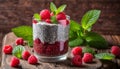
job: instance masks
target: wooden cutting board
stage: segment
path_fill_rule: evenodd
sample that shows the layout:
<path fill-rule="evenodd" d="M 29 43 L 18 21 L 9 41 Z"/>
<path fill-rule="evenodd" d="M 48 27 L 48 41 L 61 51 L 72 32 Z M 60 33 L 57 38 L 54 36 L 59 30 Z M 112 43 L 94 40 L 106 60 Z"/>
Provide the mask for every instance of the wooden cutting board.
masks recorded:
<path fill-rule="evenodd" d="M 40 62 L 36 65 L 35 65 L 27 64 L 29 63 L 25 60 L 22 60 L 21 58 L 19 67 L 15 68 L 9 66 L 10 61 L 12 56 L 11 54 L 7 55 L 3 53 L 2 52 L 2 57 L 1 68 L 4 69 L 98 69 L 102 67 L 102 64 L 100 60 L 96 59 L 93 60 L 93 63 L 88 63 L 90 64 L 83 63 L 83 66 L 79 67 L 76 67 L 71 64 L 71 60 L 70 51 L 69 49 L 69 55 L 67 60 L 61 62 L 53 63 L 46 63 L 38 61 Z M 3 40 L 3 46 L 9 44 L 13 46 L 15 46 L 15 41 L 17 37 L 11 32 L 12 33 L 8 33 L 7 36 L 6 34 Z M 25 46 L 25 48 L 31 52 L 32 53 L 33 53 L 33 49 L 28 46 Z"/>

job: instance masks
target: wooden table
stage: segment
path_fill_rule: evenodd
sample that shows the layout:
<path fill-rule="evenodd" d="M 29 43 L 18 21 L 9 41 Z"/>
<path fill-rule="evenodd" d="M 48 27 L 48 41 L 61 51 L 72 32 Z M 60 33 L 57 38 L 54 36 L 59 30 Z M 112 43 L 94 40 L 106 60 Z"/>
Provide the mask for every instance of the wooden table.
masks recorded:
<path fill-rule="evenodd" d="M 14 68 L 9 66 L 10 60 L 12 56 L 11 54 L 9 55 L 5 55 L 7 54 L 2 53 L 2 57 L 1 68 L 4 69 L 118 69 L 118 68 L 120 64 L 120 60 L 118 59 L 117 59 L 110 61 L 101 60 L 101 61 L 97 59 L 94 59 L 94 63 L 89 64 L 85 64 L 84 62 L 83 66 L 79 67 L 76 67 L 71 64 L 71 62 L 70 57 L 71 59 L 70 53 L 70 49 L 69 51 L 69 55 L 67 60 L 61 62 L 53 63 L 46 63 L 38 61 L 40 62 L 36 65 L 27 64 L 29 63 L 26 61 L 21 59 L 20 62 L 20 66 L 18 68 Z M 7 34 L 6 34 L 3 40 L 3 46 L 9 44 L 14 46 L 15 44 L 15 39 L 17 38 L 12 32 Z M 107 35 L 105 36 L 104 34 L 104 36 L 111 46 L 112 44 L 116 45 L 120 45 L 120 36 L 115 36 L 117 35 L 113 36 L 109 36 Z M 33 49 L 27 46 L 24 47 L 32 52 L 30 53 L 34 53 L 32 51 Z M 107 50 L 101 50 L 103 51 L 109 51 Z M 99 50 L 100 53 L 102 51 L 100 50 Z"/>

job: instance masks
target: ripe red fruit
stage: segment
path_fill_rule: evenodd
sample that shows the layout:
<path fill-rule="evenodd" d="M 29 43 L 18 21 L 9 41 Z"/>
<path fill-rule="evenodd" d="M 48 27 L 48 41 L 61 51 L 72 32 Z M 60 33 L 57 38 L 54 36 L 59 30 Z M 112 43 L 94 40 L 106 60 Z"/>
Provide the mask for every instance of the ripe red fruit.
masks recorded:
<path fill-rule="evenodd" d="M 77 55 L 73 57 L 72 60 L 72 64 L 76 66 L 81 66 L 82 64 L 82 59 L 80 55 Z"/>
<path fill-rule="evenodd" d="M 23 45 L 24 43 L 24 42 L 23 38 L 17 38 L 16 41 L 16 45 Z"/>
<path fill-rule="evenodd" d="M 44 20 L 48 23 L 51 23 L 51 20 L 49 19 Z"/>
<path fill-rule="evenodd" d="M 84 61 L 82 62 L 89 63 L 93 61 L 93 55 L 90 53 L 85 53 L 82 59 Z"/>
<path fill-rule="evenodd" d="M 71 52 L 72 52 L 73 56 L 80 55 L 82 55 L 82 48 L 80 47 L 74 47 Z"/>
<path fill-rule="evenodd" d="M 52 12 L 51 11 L 50 16 L 54 16 L 54 13 Z"/>
<path fill-rule="evenodd" d="M 13 49 L 11 45 L 5 45 L 3 48 L 3 52 L 6 54 L 11 54 Z"/>
<path fill-rule="evenodd" d="M 14 57 L 13 56 L 10 62 L 10 66 L 13 67 L 17 67 L 18 66 L 20 62 L 18 58 Z"/>
<path fill-rule="evenodd" d="M 117 46 L 112 46 L 111 49 L 111 53 L 115 55 L 116 56 L 120 56 L 120 48 Z"/>
<path fill-rule="evenodd" d="M 45 9 L 41 11 L 40 14 L 42 20 L 50 19 L 50 11 L 46 9 Z"/>
<path fill-rule="evenodd" d="M 33 55 L 31 55 L 28 59 L 28 63 L 31 64 L 36 64 L 38 62 L 37 58 Z"/>
<path fill-rule="evenodd" d="M 36 24 L 37 22 L 37 20 L 33 20 L 32 23 Z"/>
<path fill-rule="evenodd" d="M 66 20 L 59 20 L 58 22 L 64 26 L 67 26 L 69 24 L 69 20 L 65 19 Z"/>
<path fill-rule="evenodd" d="M 22 58 L 26 60 L 28 59 L 31 54 L 27 51 L 23 51 L 22 54 Z"/>
<path fill-rule="evenodd" d="M 57 14 L 56 19 L 58 20 L 62 20 L 66 19 L 66 17 L 65 13 L 61 12 Z"/>

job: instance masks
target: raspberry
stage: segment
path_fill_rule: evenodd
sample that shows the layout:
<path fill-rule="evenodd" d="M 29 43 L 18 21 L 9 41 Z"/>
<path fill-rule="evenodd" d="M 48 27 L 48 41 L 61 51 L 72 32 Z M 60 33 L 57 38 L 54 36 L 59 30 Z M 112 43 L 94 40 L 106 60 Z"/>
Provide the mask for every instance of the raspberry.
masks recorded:
<path fill-rule="evenodd" d="M 52 12 L 51 11 L 50 16 L 54 16 L 54 13 Z"/>
<path fill-rule="evenodd" d="M 42 20 L 50 19 L 50 11 L 46 9 L 45 9 L 41 11 L 40 14 Z"/>
<path fill-rule="evenodd" d="M 36 24 L 37 22 L 37 20 L 33 20 L 32 23 Z"/>
<path fill-rule="evenodd" d="M 18 66 L 20 62 L 18 58 L 14 57 L 13 56 L 10 62 L 10 66 L 13 67 L 17 67 Z"/>
<path fill-rule="evenodd" d="M 64 26 L 67 26 L 69 24 L 69 20 L 65 19 L 66 20 L 59 20 L 58 22 Z"/>
<path fill-rule="evenodd" d="M 77 55 L 73 57 L 72 60 L 72 64 L 76 66 L 81 66 L 82 64 L 82 59 L 80 55 Z"/>
<path fill-rule="evenodd" d="M 22 54 L 22 58 L 26 60 L 28 59 L 31 54 L 27 51 L 23 51 Z"/>
<path fill-rule="evenodd" d="M 112 46 L 111 49 L 111 53 L 115 55 L 116 56 L 120 56 L 120 48 L 117 46 Z"/>
<path fill-rule="evenodd" d="M 31 55 L 28 59 L 28 63 L 31 64 L 36 64 L 38 62 L 37 58 L 33 55 Z"/>
<path fill-rule="evenodd" d="M 48 23 L 51 23 L 51 20 L 49 19 L 44 20 Z"/>
<path fill-rule="evenodd" d="M 73 56 L 78 55 L 82 55 L 82 48 L 80 47 L 74 47 L 72 50 L 72 52 Z"/>
<path fill-rule="evenodd" d="M 40 44 L 41 42 L 39 38 L 35 39 L 34 41 L 36 44 Z"/>
<path fill-rule="evenodd" d="M 58 20 L 62 20 L 66 19 L 66 17 L 65 13 L 61 12 L 58 14 L 57 13 L 56 19 Z"/>
<path fill-rule="evenodd" d="M 93 55 L 90 53 L 85 53 L 82 59 L 84 61 L 82 62 L 89 63 L 93 61 Z"/>
<path fill-rule="evenodd" d="M 5 45 L 3 48 L 3 52 L 6 54 L 11 54 L 13 49 L 11 45 Z"/>
<path fill-rule="evenodd" d="M 16 41 L 16 45 L 23 45 L 24 43 L 24 42 L 23 38 L 17 38 Z"/>

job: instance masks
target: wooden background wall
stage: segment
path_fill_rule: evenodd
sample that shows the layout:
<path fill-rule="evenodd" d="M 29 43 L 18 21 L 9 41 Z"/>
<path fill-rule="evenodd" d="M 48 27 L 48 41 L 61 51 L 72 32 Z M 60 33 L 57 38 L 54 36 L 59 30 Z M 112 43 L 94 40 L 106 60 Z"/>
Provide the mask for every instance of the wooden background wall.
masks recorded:
<path fill-rule="evenodd" d="M 37 12 L 39 13 L 39 11 L 46 8 L 49 9 L 49 3 L 52 1 L 58 6 L 60 6 L 62 4 L 67 4 L 67 7 L 65 11 L 67 14 L 71 16 L 71 19 L 75 20 L 79 22 L 80 22 L 83 15 L 86 11 L 93 9 L 100 9 L 102 12 L 100 17 L 96 24 L 95 25 L 94 24 L 93 31 L 95 31 L 102 34 L 120 34 L 120 0 L 4 0 L 0 0 L 0 38 L 2 38 L 3 37 L 5 33 L 7 33 L 11 31 L 11 28 L 16 27 L 22 25 L 32 25 L 31 21 L 33 14 Z"/>

